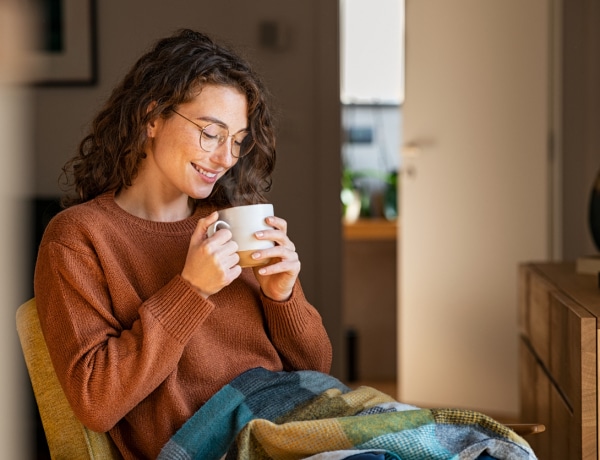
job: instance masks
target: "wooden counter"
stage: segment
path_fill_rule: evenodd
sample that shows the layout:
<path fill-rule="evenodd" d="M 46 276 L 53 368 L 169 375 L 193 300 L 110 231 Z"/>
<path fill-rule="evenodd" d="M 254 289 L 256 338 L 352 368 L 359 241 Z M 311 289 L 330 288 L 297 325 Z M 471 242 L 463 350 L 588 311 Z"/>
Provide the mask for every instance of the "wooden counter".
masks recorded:
<path fill-rule="evenodd" d="M 345 241 L 360 240 L 397 240 L 398 225 L 397 221 L 389 221 L 381 218 L 379 219 L 360 219 L 352 223 L 343 222 L 343 236 Z"/>

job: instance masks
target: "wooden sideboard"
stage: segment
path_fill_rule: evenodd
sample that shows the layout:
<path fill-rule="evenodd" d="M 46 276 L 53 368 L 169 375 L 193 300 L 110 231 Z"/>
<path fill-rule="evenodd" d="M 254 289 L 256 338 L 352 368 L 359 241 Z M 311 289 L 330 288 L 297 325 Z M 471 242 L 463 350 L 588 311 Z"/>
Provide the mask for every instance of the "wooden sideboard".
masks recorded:
<path fill-rule="evenodd" d="M 599 343 L 598 322 L 600 315 L 600 290 L 597 276 L 577 274 L 574 263 L 530 263 L 519 266 L 520 385 L 521 397 L 521 419 L 528 422 L 543 423 L 547 431 L 530 437 L 529 441 L 540 460 L 557 459 L 598 459 L 598 348 Z"/>

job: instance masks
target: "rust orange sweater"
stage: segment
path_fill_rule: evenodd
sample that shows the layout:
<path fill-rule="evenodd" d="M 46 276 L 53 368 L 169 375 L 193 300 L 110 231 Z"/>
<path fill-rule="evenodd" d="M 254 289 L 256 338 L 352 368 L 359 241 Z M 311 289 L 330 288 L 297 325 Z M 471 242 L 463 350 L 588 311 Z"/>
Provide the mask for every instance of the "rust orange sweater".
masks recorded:
<path fill-rule="evenodd" d="M 275 302 L 262 295 L 251 269 L 244 269 L 242 275 L 230 285 L 208 299 L 202 299 L 180 275 L 186 257 L 189 240 L 199 218 L 214 210 L 200 204 L 190 219 L 168 223 L 147 221 L 130 215 L 116 205 L 111 192 L 59 213 L 47 227 L 39 251 L 35 275 L 35 294 L 43 330 L 57 374 L 77 417 L 93 431 L 108 431 L 126 459 L 155 458 L 164 444 L 187 419 L 220 388 L 242 372 L 255 367 L 277 370 L 311 369 L 329 373 L 331 361 L 331 345 L 319 314 L 307 301 L 298 282 L 289 301 Z"/>

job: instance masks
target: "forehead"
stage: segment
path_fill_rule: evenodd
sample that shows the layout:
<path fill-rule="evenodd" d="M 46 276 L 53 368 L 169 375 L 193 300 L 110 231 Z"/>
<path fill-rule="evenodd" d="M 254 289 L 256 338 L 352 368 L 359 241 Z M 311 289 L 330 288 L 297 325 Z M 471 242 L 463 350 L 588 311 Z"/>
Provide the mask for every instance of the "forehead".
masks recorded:
<path fill-rule="evenodd" d="M 190 114 L 196 118 L 214 118 L 225 124 L 231 128 L 239 127 L 246 128 L 248 112 L 248 102 L 246 96 L 237 87 L 211 84 L 206 84 L 201 86 L 189 102 L 181 105 L 191 110 Z"/>

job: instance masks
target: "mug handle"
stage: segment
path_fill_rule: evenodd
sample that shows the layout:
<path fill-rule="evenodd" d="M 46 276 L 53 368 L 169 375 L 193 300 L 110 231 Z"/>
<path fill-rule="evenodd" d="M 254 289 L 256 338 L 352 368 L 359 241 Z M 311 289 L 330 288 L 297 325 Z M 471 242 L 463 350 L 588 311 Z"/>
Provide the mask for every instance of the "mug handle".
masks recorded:
<path fill-rule="evenodd" d="M 220 220 L 212 224 L 212 225 L 208 227 L 207 232 L 208 237 L 212 237 L 219 229 L 225 228 L 230 229 L 230 225 L 227 222 Z"/>

